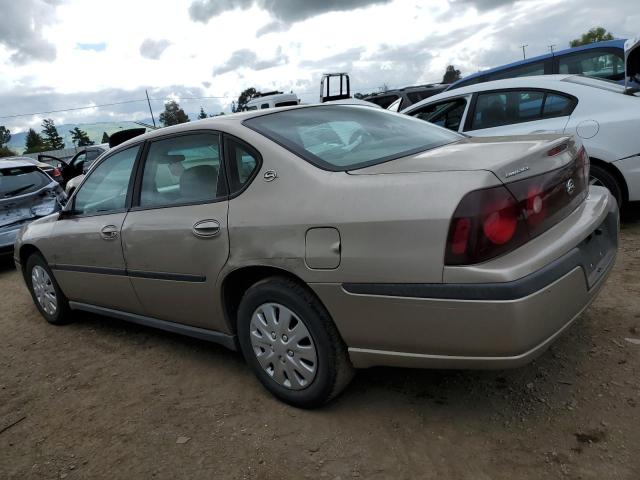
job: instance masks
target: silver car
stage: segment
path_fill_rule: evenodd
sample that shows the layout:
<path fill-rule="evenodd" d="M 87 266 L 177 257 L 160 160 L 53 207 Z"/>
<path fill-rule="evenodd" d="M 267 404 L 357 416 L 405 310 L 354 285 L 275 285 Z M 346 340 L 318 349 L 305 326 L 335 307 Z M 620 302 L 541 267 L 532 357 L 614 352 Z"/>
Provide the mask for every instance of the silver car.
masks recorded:
<path fill-rule="evenodd" d="M 54 325 L 69 321 L 73 310 L 98 313 L 208 340 L 239 350 L 264 386 L 280 399 L 297 406 L 314 407 L 331 399 L 345 387 L 356 369 L 378 365 L 436 368 L 499 368 L 523 365 L 538 356 L 585 310 L 601 288 L 613 264 L 617 249 L 619 207 L 606 189 L 588 186 L 589 159 L 580 144 L 570 136 L 552 135 L 472 139 L 416 119 L 375 108 L 347 105 L 319 105 L 274 109 L 213 118 L 162 129 L 128 140 L 99 159 L 62 212 L 29 224 L 16 239 L 15 259 L 42 315 Z"/>

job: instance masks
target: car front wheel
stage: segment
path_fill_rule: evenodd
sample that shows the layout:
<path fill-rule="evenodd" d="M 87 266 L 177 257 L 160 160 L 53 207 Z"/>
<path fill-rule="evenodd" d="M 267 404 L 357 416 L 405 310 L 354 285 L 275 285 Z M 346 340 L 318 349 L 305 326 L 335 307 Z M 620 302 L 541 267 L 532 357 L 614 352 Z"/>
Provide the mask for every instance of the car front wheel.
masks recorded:
<path fill-rule="evenodd" d="M 56 325 L 61 325 L 70 322 L 71 313 L 67 299 L 60 289 L 53 274 L 44 258 L 39 253 L 34 253 L 28 259 L 26 264 L 25 277 L 28 286 L 36 306 L 44 318 L 50 323 Z"/>
<path fill-rule="evenodd" d="M 320 406 L 335 397 L 346 387 L 354 373 L 348 357 L 347 349 L 327 311 L 315 296 L 303 286 L 286 278 L 273 277 L 261 281 L 249 288 L 242 298 L 238 312 L 238 339 L 245 359 L 263 385 L 279 399 L 294 406 L 309 408 Z"/>

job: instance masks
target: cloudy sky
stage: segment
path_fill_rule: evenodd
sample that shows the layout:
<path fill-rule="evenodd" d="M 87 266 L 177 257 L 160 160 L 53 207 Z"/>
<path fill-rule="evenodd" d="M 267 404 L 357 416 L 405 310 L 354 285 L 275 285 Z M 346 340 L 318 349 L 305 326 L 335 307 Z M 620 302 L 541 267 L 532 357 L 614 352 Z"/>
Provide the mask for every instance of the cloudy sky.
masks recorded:
<path fill-rule="evenodd" d="M 0 123 L 16 132 L 41 124 L 42 118 L 51 117 L 59 124 L 149 118 L 144 92 L 147 88 L 157 117 L 166 98 L 177 98 L 187 112 L 197 112 L 202 105 L 209 114 L 229 110 L 231 102 L 245 88 L 292 90 L 305 102 L 318 101 L 320 74 L 329 71 L 349 71 L 353 91 L 370 92 L 381 86 L 397 87 L 440 81 L 446 65 L 453 64 L 467 74 L 522 58 L 521 44 L 528 44 L 527 56 L 545 53 L 550 43 L 564 49 L 570 40 L 598 24 L 622 38 L 639 33 L 640 11 L 631 0 L 360 0 L 81 0 L 2 0 L 3 20 L 0 24 Z M 111 106 L 40 115 L 16 115 L 104 104 Z"/>

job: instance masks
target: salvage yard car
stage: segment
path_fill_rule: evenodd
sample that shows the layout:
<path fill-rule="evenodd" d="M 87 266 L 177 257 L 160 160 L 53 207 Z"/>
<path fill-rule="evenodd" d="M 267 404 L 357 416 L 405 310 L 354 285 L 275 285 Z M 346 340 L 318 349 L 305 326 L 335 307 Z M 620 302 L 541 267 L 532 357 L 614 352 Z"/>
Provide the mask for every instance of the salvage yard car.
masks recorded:
<path fill-rule="evenodd" d="M 30 161 L 18 159 L 0 161 L 0 255 L 13 252 L 13 245 L 19 230 L 27 223 L 35 219 L 46 216 L 59 210 L 66 198 L 59 184 Z"/>
<path fill-rule="evenodd" d="M 381 365 L 435 368 L 499 368 L 523 365 L 538 356 L 575 320 L 597 295 L 612 267 L 617 250 L 618 208 L 607 189 L 587 184 L 589 161 L 579 141 L 566 134 L 472 139 L 416 119 L 377 108 L 347 105 L 314 105 L 242 113 L 168 127 L 128 140 L 100 158 L 62 212 L 30 223 L 17 238 L 14 258 L 41 313 L 53 325 L 70 321 L 72 310 L 94 312 L 215 342 L 240 351 L 262 384 L 280 400 L 302 407 L 319 406 L 337 395 L 350 381 L 354 368 Z"/>
<path fill-rule="evenodd" d="M 556 133 L 572 134 L 580 138 L 591 160 L 591 183 L 607 187 L 621 205 L 627 201 L 640 201 L 640 94 L 637 89 L 627 88 L 614 82 L 582 76 L 566 75 L 539 76 L 516 78 L 483 83 L 448 91 L 411 106 L 404 113 L 471 136 L 487 136 Z"/>

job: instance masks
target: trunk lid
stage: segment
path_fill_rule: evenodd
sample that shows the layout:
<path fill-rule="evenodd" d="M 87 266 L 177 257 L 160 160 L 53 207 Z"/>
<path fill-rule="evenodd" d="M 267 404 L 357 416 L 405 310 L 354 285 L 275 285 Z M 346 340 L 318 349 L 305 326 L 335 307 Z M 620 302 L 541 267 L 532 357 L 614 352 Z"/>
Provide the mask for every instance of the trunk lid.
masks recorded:
<path fill-rule="evenodd" d="M 551 134 L 547 135 L 530 135 L 503 137 L 481 137 L 469 138 L 431 150 L 380 164 L 347 172 L 356 175 L 387 174 L 450 171 L 491 171 L 504 183 L 520 180 L 566 166 L 575 159 L 579 147 L 571 136 Z M 555 149 L 560 149 L 558 153 L 550 155 Z"/>

